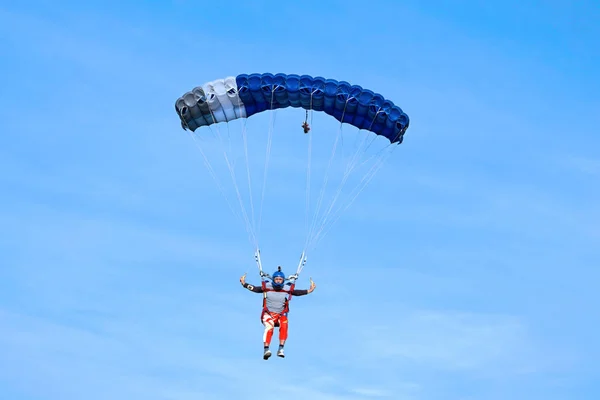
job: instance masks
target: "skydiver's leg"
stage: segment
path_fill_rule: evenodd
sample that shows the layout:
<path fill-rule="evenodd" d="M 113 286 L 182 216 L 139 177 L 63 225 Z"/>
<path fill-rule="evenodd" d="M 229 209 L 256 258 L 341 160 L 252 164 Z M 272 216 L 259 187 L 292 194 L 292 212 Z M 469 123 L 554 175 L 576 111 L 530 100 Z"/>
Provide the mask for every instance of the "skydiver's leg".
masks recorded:
<path fill-rule="evenodd" d="M 270 343 L 272 339 L 275 322 L 274 318 L 270 315 L 268 313 L 264 313 L 262 321 L 264 325 L 265 329 L 263 335 L 263 340 L 265 347 L 271 346 L 270 345 Z"/>
<path fill-rule="evenodd" d="M 287 316 L 282 315 L 280 316 L 279 317 L 279 322 L 280 326 L 279 331 L 279 335 L 280 345 L 284 345 L 286 340 L 287 340 L 288 334 L 288 320 Z"/>
<path fill-rule="evenodd" d="M 264 355 L 263 357 L 265 360 L 269 358 L 271 354 L 269 348 L 273 333 L 274 325 L 275 322 L 269 313 L 264 313 L 262 317 L 262 321 L 265 328 L 263 336 L 264 348 Z"/>
<path fill-rule="evenodd" d="M 287 316 L 281 315 L 279 318 L 280 327 L 279 330 L 279 343 L 280 343 L 277 355 L 280 357 L 284 357 L 284 353 L 283 349 L 288 336 L 288 320 Z"/>

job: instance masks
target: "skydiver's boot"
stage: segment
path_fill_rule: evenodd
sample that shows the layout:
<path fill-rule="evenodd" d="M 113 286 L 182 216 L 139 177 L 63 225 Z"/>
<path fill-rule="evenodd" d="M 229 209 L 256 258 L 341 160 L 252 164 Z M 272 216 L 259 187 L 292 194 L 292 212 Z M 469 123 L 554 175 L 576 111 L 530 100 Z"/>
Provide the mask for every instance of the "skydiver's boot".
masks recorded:
<path fill-rule="evenodd" d="M 268 359 L 271 355 L 271 353 L 269 349 L 270 348 L 265 346 L 264 349 L 264 353 L 263 358 L 264 360 L 268 360 Z"/>
<path fill-rule="evenodd" d="M 283 358 L 285 357 L 284 352 L 284 346 L 282 345 L 280 345 L 277 353 L 277 356 Z"/>

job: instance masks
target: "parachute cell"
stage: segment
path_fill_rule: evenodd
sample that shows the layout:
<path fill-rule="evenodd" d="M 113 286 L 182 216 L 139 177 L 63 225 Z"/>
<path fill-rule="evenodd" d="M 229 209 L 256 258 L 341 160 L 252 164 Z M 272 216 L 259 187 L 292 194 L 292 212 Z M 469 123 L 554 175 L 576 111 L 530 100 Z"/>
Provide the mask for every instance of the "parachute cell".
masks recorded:
<path fill-rule="evenodd" d="M 409 124 L 409 117 L 395 104 L 381 95 L 357 85 L 352 85 L 347 82 L 305 75 L 286 74 L 254 73 L 214 80 L 185 93 L 176 102 L 175 107 L 183 128 L 193 131 L 203 126 L 245 118 L 264 111 L 290 107 L 323 112 L 340 121 L 385 137 L 392 143 L 401 143 Z"/>

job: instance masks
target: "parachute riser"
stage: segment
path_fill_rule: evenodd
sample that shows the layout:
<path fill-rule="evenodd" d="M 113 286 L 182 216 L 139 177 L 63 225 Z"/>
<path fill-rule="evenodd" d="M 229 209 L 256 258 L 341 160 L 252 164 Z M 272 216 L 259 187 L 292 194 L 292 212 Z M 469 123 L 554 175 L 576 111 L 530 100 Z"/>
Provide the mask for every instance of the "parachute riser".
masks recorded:
<path fill-rule="evenodd" d="M 306 263 L 306 256 L 304 251 L 301 255 L 296 272 L 296 273 L 287 277 L 286 280 L 293 282 L 297 280 L 301 271 Z M 259 272 L 260 277 L 264 280 L 268 279 L 272 280 L 272 276 L 269 274 L 263 271 L 259 248 L 255 252 L 255 259 Z"/>
<path fill-rule="evenodd" d="M 261 275 L 262 280 L 265 280 L 265 278 L 272 279 L 270 275 L 269 274 L 264 272 L 262 268 L 262 264 L 260 256 L 260 251 L 258 248 L 255 252 L 255 260 L 257 264 L 259 271 L 260 277 Z"/>
<path fill-rule="evenodd" d="M 294 282 L 298 279 L 299 275 L 303 268 L 306 263 L 306 256 L 305 252 L 302 252 L 298 266 L 295 274 L 289 276 L 287 279 L 293 282 Z"/>

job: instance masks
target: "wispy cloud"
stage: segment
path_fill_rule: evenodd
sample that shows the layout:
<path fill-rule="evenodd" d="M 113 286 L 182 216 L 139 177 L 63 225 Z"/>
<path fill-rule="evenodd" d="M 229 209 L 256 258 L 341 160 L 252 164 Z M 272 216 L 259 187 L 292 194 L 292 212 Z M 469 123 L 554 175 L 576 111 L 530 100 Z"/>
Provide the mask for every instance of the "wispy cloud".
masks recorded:
<path fill-rule="evenodd" d="M 390 397 L 395 398 L 394 394 L 387 390 L 380 389 L 374 388 L 356 388 L 351 391 L 361 396 L 363 396 L 369 398 L 373 398 Z"/>
<path fill-rule="evenodd" d="M 588 174 L 596 177 L 600 176 L 600 159 L 596 158 L 589 157 L 583 156 L 572 156 L 566 158 L 564 164 L 569 167 L 573 168 L 578 171 L 584 174 Z"/>
<path fill-rule="evenodd" d="M 248 398 L 278 398 L 282 390 L 289 399 L 313 398 L 326 400 L 370 398 L 381 395 L 381 391 L 354 389 L 343 380 L 321 378 L 327 374 L 326 369 L 314 368 L 304 371 L 294 368 L 299 361 L 275 359 L 266 364 L 258 355 L 248 359 L 248 352 L 232 344 L 230 349 L 220 349 L 205 340 L 199 340 L 188 334 L 175 338 L 168 333 L 175 331 L 170 319 L 153 322 L 134 317 L 131 321 L 108 320 L 104 323 L 105 331 L 94 333 L 39 317 L 33 317 L 3 311 L 0 315 L 4 329 L 0 339 L 2 346 L 8 349 L 0 364 L 4 377 L 13 380 L 13 388 L 37 397 L 43 393 L 67 399 L 76 398 L 93 389 L 92 399 L 110 397 L 118 399 L 142 395 L 150 399 L 168 397 L 186 399 L 192 396 L 207 396 L 213 398 L 244 395 Z M 274 377 L 272 385 L 278 388 L 278 392 L 253 387 L 265 376 Z M 188 317 L 187 329 L 198 323 Z M 25 369 L 29 378 L 23 379 Z"/>
<path fill-rule="evenodd" d="M 414 311 L 399 319 L 393 324 L 389 326 L 389 317 L 382 316 L 378 327 L 378 320 L 370 321 L 374 328 L 365 339 L 366 349 L 370 354 L 377 354 L 381 357 L 418 366 L 423 366 L 442 369 L 457 370 L 485 371 L 484 374 L 534 372 L 538 362 L 533 345 L 533 338 L 528 337 L 525 326 L 516 318 L 488 315 L 478 315 L 471 313 L 427 311 Z"/>

